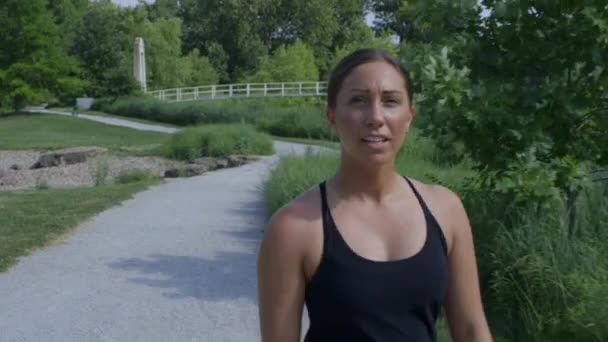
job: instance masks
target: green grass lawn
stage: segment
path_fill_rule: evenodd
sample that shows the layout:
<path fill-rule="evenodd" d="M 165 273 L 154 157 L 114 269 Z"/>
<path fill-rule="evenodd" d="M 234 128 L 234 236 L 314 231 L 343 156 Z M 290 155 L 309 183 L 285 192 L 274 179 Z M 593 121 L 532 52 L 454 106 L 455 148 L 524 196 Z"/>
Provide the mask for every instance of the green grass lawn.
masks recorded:
<path fill-rule="evenodd" d="M 134 194 L 145 189 L 158 182 L 156 178 L 125 184 L 114 184 L 88 188 L 36 190 L 0 192 L 0 272 L 5 271 L 17 261 L 19 257 L 27 254 L 37 248 L 42 247 L 67 233 L 83 221 L 130 198 Z"/>
<path fill-rule="evenodd" d="M 128 128 L 113 126 L 77 118 L 43 114 L 23 114 L 0 118 L 0 150 L 18 149 L 54 149 L 78 146 L 97 146 L 119 151 L 124 150 L 148 151 L 153 150 L 164 143 L 171 136 L 165 133 L 141 131 Z"/>

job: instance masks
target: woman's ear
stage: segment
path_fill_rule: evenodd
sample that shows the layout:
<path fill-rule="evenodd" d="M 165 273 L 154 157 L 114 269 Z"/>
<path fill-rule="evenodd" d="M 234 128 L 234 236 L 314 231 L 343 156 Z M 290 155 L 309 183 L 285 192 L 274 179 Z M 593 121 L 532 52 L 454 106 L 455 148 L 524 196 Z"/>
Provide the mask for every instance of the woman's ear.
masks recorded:
<path fill-rule="evenodd" d="M 336 134 L 335 119 L 335 110 L 329 106 L 326 106 L 325 110 L 328 123 L 334 134 Z"/>
<path fill-rule="evenodd" d="M 412 105 L 409 110 L 410 116 L 409 114 L 409 119 L 406 126 L 406 132 L 408 131 L 410 127 L 412 122 L 416 115 L 416 107 L 415 109 Z"/>

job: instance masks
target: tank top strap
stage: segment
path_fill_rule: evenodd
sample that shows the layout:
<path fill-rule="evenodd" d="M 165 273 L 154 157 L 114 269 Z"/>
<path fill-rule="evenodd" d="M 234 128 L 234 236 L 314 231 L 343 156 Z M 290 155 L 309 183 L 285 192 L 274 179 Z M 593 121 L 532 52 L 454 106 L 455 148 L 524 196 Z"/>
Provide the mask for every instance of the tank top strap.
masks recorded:
<path fill-rule="evenodd" d="M 333 242 L 335 238 L 333 228 L 333 221 L 330 212 L 327 198 L 327 194 L 326 179 L 319 184 L 321 201 L 322 217 L 323 244 L 323 256 L 325 257 L 328 253 Z"/>
<path fill-rule="evenodd" d="M 421 206 L 427 222 L 427 227 L 432 229 L 429 229 L 429 233 L 434 233 L 439 239 L 441 243 L 443 250 L 447 255 L 447 243 L 443 231 L 440 226 L 438 222 L 428 207 L 426 203 L 409 178 L 405 176 L 403 176 L 411 188 L 415 195 Z"/>

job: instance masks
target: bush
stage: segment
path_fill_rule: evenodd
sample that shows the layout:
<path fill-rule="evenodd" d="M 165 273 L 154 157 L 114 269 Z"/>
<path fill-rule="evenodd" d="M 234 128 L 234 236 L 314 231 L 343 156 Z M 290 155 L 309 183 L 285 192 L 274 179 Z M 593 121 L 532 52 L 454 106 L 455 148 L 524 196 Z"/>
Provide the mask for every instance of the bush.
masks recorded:
<path fill-rule="evenodd" d="M 268 155 L 274 153 L 272 141 L 269 136 L 255 130 L 255 128 L 246 124 L 210 124 L 212 125 L 199 126 L 186 128 L 172 136 L 165 147 L 167 157 L 182 160 L 192 160 L 201 157 L 226 157 L 232 155 Z"/>
<path fill-rule="evenodd" d="M 133 170 L 122 170 L 117 177 L 115 182 L 119 184 L 124 184 L 133 183 L 137 182 L 151 180 L 159 177 L 155 175 L 148 170 L 135 169 Z"/>
<path fill-rule="evenodd" d="M 137 118 L 183 126 L 216 123 L 248 123 L 269 134 L 279 136 L 290 137 L 324 139 L 335 139 L 332 135 L 325 118 L 323 108 L 318 99 L 262 99 L 222 100 L 176 103 L 166 103 L 149 97 L 130 97 L 111 102 L 107 100 L 98 101 L 93 109 L 122 116 Z"/>

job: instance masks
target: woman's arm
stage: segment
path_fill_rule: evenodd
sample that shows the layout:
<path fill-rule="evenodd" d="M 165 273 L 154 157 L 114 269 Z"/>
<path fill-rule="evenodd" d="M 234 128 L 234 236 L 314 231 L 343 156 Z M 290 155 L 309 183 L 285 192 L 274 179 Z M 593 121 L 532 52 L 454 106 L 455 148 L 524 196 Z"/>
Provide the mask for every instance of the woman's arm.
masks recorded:
<path fill-rule="evenodd" d="M 448 259 L 450 279 L 448 292 L 446 300 L 446 313 L 452 339 L 455 342 L 492 342 L 492 337 L 487 322 L 482 303 L 480 293 L 478 274 L 473 237 L 468 217 L 460 199 L 453 192 L 448 192 L 446 200 L 449 215 L 444 222 L 449 222 L 452 241 Z"/>
<path fill-rule="evenodd" d="M 260 325 L 262 342 L 300 342 L 301 322 L 304 299 L 305 280 L 303 270 L 303 237 L 299 236 L 303 230 L 297 227 L 298 223 L 293 214 L 294 209 L 286 207 L 278 211 L 270 221 L 266 228 L 265 235 L 260 248 L 257 269 Z"/>

